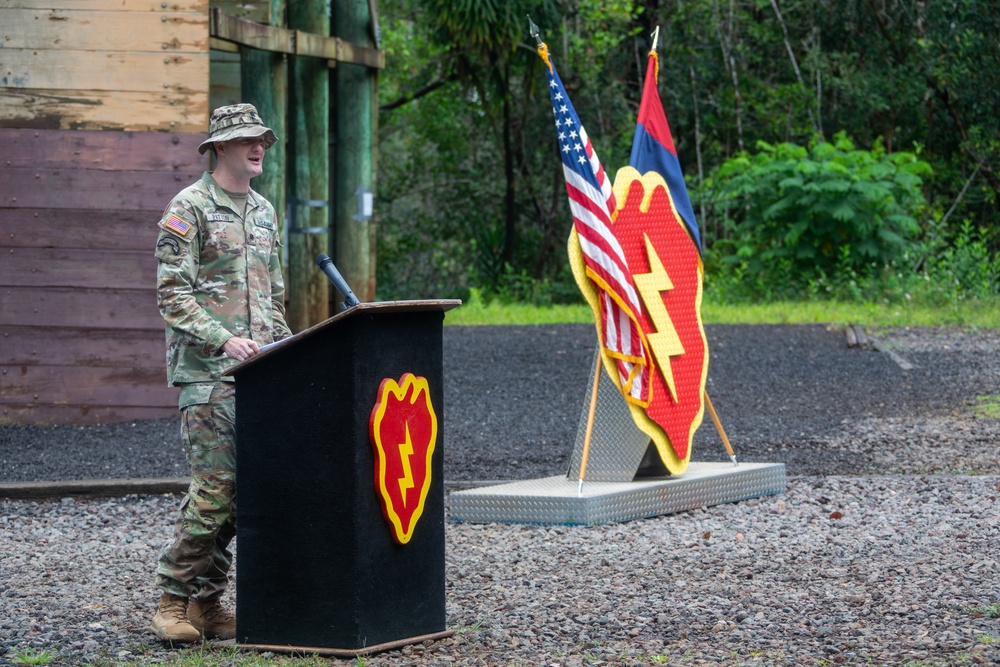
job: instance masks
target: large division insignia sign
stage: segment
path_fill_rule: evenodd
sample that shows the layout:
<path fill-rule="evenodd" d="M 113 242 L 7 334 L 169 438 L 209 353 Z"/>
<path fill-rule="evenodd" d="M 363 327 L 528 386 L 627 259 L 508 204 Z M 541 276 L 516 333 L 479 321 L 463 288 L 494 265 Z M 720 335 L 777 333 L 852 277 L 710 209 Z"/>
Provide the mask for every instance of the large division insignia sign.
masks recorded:
<path fill-rule="evenodd" d="M 431 482 L 432 461 L 437 435 L 437 418 L 431 401 L 428 383 L 425 378 L 405 373 L 398 383 L 390 377 L 380 383 L 377 400 L 369 418 L 369 435 L 375 458 L 374 469 L 374 484 L 381 501 L 384 516 L 397 543 L 406 544 L 412 536 L 417 523 L 422 514 Z"/>
<path fill-rule="evenodd" d="M 574 224 L 569 241 L 569 256 L 577 284 L 594 310 L 604 367 L 624 397 L 637 427 L 653 440 L 664 466 L 673 474 L 683 473 L 690 461 L 693 435 L 703 419 L 708 350 L 700 313 L 703 273 L 698 231 L 656 86 L 657 54 L 651 53 L 630 166 L 620 170 L 606 196 L 606 224 L 596 225 L 592 219 L 605 220 L 600 205 L 604 172 L 549 59 L 543 44 L 538 48 L 549 69 L 549 86 Z M 594 269 L 593 265 L 610 256 L 613 270 Z M 587 181 L 592 172 L 597 190 Z"/>

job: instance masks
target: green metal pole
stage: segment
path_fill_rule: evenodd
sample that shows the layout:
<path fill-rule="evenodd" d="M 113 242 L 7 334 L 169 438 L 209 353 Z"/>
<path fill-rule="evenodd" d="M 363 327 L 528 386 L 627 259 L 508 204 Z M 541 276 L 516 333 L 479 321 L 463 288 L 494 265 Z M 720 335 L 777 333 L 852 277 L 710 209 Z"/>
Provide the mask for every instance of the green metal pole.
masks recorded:
<path fill-rule="evenodd" d="M 324 59 L 292 56 L 290 60 L 289 121 L 289 196 L 302 201 L 329 201 L 329 71 Z M 287 321 L 293 331 L 300 331 L 329 317 L 328 280 L 315 264 L 315 255 L 327 252 L 328 233 L 301 233 L 289 228 L 289 281 L 290 301 Z M 288 27 L 319 35 L 329 35 L 330 25 L 329 5 L 327 0 L 291 0 L 288 5 Z M 329 206 L 317 207 L 298 204 L 293 200 L 297 229 L 329 229 Z"/>
<path fill-rule="evenodd" d="M 366 191 L 374 193 L 377 138 L 377 91 L 378 69 L 341 62 L 336 67 L 331 88 L 336 102 L 332 114 L 336 130 L 333 165 L 334 220 L 335 232 L 334 257 L 340 272 L 361 301 L 374 301 L 376 291 L 375 268 L 375 216 L 366 219 L 359 210 L 359 193 Z M 372 12 L 376 2 L 367 0 L 341 0 L 333 4 L 333 34 L 353 44 L 375 47 Z"/>
<path fill-rule="evenodd" d="M 255 105 L 265 124 L 272 128 L 279 140 L 267 151 L 263 173 L 253 181 L 253 188 L 264 196 L 275 207 L 281 238 L 285 238 L 286 176 L 286 158 L 287 126 L 286 120 L 287 80 L 287 68 L 284 54 L 257 50 L 249 47 L 240 47 L 241 99 Z M 269 25 L 283 28 L 284 16 L 284 0 L 272 0 Z M 286 287 L 288 284 L 288 267 L 283 265 L 282 269 Z"/>

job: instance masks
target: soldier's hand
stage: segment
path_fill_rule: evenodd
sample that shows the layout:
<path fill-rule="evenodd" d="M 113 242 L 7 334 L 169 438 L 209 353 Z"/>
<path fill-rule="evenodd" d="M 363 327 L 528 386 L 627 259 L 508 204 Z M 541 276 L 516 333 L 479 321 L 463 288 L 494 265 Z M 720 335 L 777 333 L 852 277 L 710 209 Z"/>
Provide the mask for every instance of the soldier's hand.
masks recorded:
<path fill-rule="evenodd" d="M 241 361 L 246 360 L 260 352 L 260 347 L 256 342 L 250 339 L 233 336 L 222 347 L 223 354 L 228 357 Z"/>

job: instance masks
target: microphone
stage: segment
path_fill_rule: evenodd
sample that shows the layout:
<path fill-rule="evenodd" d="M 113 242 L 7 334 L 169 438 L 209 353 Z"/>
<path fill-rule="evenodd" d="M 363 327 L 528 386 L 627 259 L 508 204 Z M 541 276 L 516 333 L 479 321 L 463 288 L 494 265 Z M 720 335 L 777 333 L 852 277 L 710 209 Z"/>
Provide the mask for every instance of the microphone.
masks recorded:
<path fill-rule="evenodd" d="M 341 293 L 344 297 L 344 308 L 358 305 L 359 301 L 353 292 L 339 272 L 328 255 L 323 253 L 316 256 L 316 262 L 320 270 L 322 270 L 333 284 Z"/>

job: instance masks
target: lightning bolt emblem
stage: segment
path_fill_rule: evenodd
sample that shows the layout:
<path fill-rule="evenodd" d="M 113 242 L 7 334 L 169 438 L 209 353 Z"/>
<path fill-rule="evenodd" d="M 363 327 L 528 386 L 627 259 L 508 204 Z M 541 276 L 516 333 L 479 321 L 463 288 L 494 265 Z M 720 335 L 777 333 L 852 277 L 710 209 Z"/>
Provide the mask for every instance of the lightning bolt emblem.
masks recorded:
<path fill-rule="evenodd" d="M 633 276 L 634 280 L 655 328 L 656 332 L 647 337 L 662 375 L 674 401 L 679 401 L 670 362 L 670 357 L 684 354 L 684 349 L 673 323 L 663 301 L 661 292 L 673 289 L 673 284 L 648 236 L 643 234 L 650 268 L 650 273 Z"/>
<path fill-rule="evenodd" d="M 407 491 L 414 487 L 410 458 L 414 452 L 407 422 L 405 424 L 405 441 L 398 444 L 398 448 L 403 475 L 398 481 L 402 503 L 405 509 L 406 503 Z"/>

